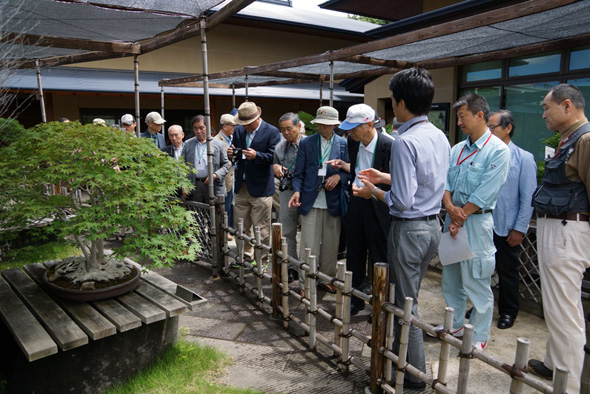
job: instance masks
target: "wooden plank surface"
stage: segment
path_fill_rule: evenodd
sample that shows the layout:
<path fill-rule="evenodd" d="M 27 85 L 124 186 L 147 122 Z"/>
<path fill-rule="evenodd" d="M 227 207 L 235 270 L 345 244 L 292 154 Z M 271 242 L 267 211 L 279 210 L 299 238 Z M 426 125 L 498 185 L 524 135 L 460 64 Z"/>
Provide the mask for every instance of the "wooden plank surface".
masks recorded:
<path fill-rule="evenodd" d="M 143 323 L 147 324 L 166 319 L 166 312 L 162 309 L 153 304 L 144 298 L 133 292 L 117 297 L 117 300 L 128 309 L 140 318 Z"/>
<path fill-rule="evenodd" d="M 161 290 L 141 279 L 139 285 L 135 292 L 147 299 L 161 308 L 165 310 L 167 317 L 171 317 L 179 315 L 185 312 L 187 308 L 185 304 Z"/>
<path fill-rule="evenodd" d="M 142 279 L 148 282 L 163 291 L 174 297 L 187 305 L 188 309 L 192 311 L 199 304 L 207 301 L 206 299 L 186 288 L 177 284 L 174 282 L 152 271 L 142 274 Z"/>
<path fill-rule="evenodd" d="M 142 323 L 140 318 L 126 308 L 114 299 L 107 299 L 105 300 L 92 302 L 92 305 L 98 310 L 110 321 L 114 324 L 119 332 L 127 331 L 141 326 Z"/>
<path fill-rule="evenodd" d="M 116 334 L 117 328 L 105 317 L 90 304 L 85 302 L 79 302 L 62 299 L 55 297 L 54 299 L 82 329 L 91 339 L 96 340 L 112 335 Z M 43 277 L 46 272 L 46 268 L 41 263 L 35 263 L 24 267 L 25 271 L 42 287 L 44 287 L 44 281 Z"/>
<path fill-rule="evenodd" d="M 13 335 L 19 346 L 29 361 L 34 361 L 41 358 L 57 353 L 58 348 L 56 343 L 28 309 L 28 308 L 12 290 L 4 280 L 0 278 L 0 314 L 4 322 Z"/>
<path fill-rule="evenodd" d="M 88 343 L 88 337 L 82 330 L 61 308 L 54 300 L 50 297 L 28 276 L 20 269 L 16 268 L 2 271 L 2 275 L 33 313 L 62 350 L 69 350 L 84 345 Z"/>

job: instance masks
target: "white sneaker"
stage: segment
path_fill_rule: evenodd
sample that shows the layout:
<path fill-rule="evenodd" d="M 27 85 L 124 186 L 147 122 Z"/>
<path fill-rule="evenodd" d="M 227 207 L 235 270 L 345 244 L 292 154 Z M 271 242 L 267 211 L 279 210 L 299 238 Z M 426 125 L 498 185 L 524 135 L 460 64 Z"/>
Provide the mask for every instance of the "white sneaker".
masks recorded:
<path fill-rule="evenodd" d="M 464 330 L 464 326 L 460 328 L 455 330 L 453 329 L 450 330 L 450 332 L 454 337 L 459 338 L 463 337 Z M 443 331 L 444 327 L 442 323 L 435 328 L 436 331 Z M 426 334 L 432 337 L 434 337 L 434 336 L 428 333 Z"/>
<path fill-rule="evenodd" d="M 479 341 L 475 341 L 477 342 L 474 342 L 473 347 L 478 350 L 484 351 L 487 347 L 487 341 L 483 342 Z"/>

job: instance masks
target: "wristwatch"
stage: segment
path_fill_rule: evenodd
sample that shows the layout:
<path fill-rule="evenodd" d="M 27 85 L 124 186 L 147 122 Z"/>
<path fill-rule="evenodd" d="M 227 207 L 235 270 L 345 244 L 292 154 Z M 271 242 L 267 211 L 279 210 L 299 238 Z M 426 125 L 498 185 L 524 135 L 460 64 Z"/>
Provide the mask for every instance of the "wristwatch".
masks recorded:
<path fill-rule="evenodd" d="M 376 187 L 375 185 L 371 192 L 371 196 L 374 200 L 378 200 L 378 199 L 375 193 L 378 189 L 377 185 Z"/>

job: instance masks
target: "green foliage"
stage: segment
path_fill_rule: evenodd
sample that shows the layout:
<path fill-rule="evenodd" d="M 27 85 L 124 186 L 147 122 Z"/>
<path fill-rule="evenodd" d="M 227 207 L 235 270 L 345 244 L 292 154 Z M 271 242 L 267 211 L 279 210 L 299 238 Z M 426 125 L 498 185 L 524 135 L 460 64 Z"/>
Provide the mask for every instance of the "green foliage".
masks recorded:
<path fill-rule="evenodd" d="M 553 148 L 557 150 L 560 140 L 560 135 L 557 131 L 554 135 L 546 139 L 542 139 L 541 141 L 543 144 Z M 541 184 L 545 169 L 545 162 L 546 161 L 542 160 L 537 162 L 537 180 L 538 184 Z"/>
<path fill-rule="evenodd" d="M 306 135 L 312 135 L 318 132 L 317 128 L 318 127 L 314 124 L 310 122 L 316 117 L 304 111 L 300 111 L 296 114 L 299 116 L 300 120 L 304 122 L 306 131 Z"/>
<path fill-rule="evenodd" d="M 379 25 L 385 25 L 389 23 L 388 21 L 376 18 L 354 15 L 349 14 L 348 17 L 350 19 L 357 20 L 374 24 Z"/>
<path fill-rule="evenodd" d="M 155 147 L 151 140 L 135 137 L 131 134 L 108 127 L 70 123 L 49 122 L 28 130 L 26 138 L 20 138 L 7 147 L 0 149 L 0 214 L 0 225 L 4 228 L 23 229 L 33 222 L 44 219 L 53 220 L 49 226 L 61 239 L 71 235 L 78 241 L 86 255 L 99 259 L 103 241 L 122 229 L 132 228 L 133 232 L 115 252 L 120 257 L 127 255 L 138 255 L 141 262 L 150 263 L 156 266 L 171 265 L 177 257 L 193 258 L 197 248 L 195 237 L 196 225 L 192 215 L 167 197 L 174 194 L 179 186 L 190 190 L 191 186 L 186 176 L 188 170 L 182 161 L 174 160 Z M 52 185 L 58 185 L 71 191 L 82 190 L 83 202 L 75 198 L 75 192 L 67 196 L 47 194 L 45 190 Z M 175 234 L 166 230 L 174 228 Z"/>
<path fill-rule="evenodd" d="M 40 262 L 57 259 L 59 259 L 82 254 L 79 248 L 73 244 L 61 241 L 63 242 L 51 242 L 39 245 L 31 245 L 20 248 L 8 250 L 2 257 L 2 261 L 0 263 L 0 270 L 18 267 L 19 268 L 25 265 Z"/>
<path fill-rule="evenodd" d="M 229 357 L 212 347 L 197 345 L 181 339 L 178 343 L 169 349 L 151 366 L 143 371 L 123 385 L 112 388 L 106 391 L 107 394 L 162 393 L 161 394 L 173 393 L 228 394 L 254 394 L 260 392 L 253 390 L 228 387 L 214 382 L 214 378 L 220 374 L 225 366 L 230 362 Z"/>
<path fill-rule="evenodd" d="M 8 145 L 14 141 L 22 137 L 26 129 L 15 119 L 0 118 L 0 148 L 4 146 Z"/>

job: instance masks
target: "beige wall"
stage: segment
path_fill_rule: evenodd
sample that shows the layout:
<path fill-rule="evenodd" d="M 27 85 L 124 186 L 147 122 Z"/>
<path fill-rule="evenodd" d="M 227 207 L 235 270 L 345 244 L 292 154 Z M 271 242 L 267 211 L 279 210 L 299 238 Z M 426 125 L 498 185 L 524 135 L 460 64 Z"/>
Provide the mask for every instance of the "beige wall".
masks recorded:
<path fill-rule="evenodd" d="M 385 102 L 390 100 L 391 94 L 388 87 L 392 75 L 385 75 L 365 86 L 365 95 L 364 102 L 368 105 L 377 110 L 378 114 L 386 119 L 387 123 L 390 124 L 392 120 L 393 114 L 385 112 Z M 444 69 L 430 70 L 435 84 L 435 94 L 433 102 L 438 103 L 443 103 L 448 102 L 451 106 L 457 100 L 455 88 L 457 81 L 456 68 L 444 68 Z M 453 136 L 455 131 L 455 126 L 454 115 L 451 110 L 449 123 L 450 131 L 450 135 Z"/>

